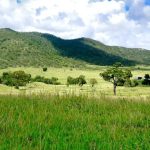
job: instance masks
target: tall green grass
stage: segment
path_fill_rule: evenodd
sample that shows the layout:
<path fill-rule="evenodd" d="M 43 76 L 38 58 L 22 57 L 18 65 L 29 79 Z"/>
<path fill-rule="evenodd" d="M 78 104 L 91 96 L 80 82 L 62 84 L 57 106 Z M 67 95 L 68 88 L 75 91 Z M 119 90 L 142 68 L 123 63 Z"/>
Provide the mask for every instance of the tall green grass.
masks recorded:
<path fill-rule="evenodd" d="M 105 97 L 100 97 L 99 99 L 89 98 L 85 96 L 66 96 L 62 97 L 56 96 L 31 96 L 33 97 L 25 96 L 0 96 L 0 150 L 52 150 L 94 150 L 98 149 L 103 150 L 117 150 L 121 149 L 126 150 L 132 150 L 139 149 L 146 150 L 150 149 L 150 103 L 149 99 L 136 101 L 135 99 L 131 100 L 127 99 L 112 99 Z"/>

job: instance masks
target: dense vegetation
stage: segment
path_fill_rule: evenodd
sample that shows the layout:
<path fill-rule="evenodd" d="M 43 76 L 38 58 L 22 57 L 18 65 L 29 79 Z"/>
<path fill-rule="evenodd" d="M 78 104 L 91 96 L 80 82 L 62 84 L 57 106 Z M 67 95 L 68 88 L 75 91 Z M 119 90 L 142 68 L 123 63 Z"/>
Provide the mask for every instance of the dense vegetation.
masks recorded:
<path fill-rule="evenodd" d="M 29 74 L 27 74 L 23 71 L 16 71 L 14 72 L 3 72 L 2 76 L 0 78 L 0 84 L 4 84 L 10 86 L 16 86 L 14 87 L 19 88 L 19 86 L 27 86 L 25 85 L 31 81 L 31 75 Z"/>
<path fill-rule="evenodd" d="M 150 135 L 150 102 L 148 101 L 135 100 L 131 101 L 127 99 L 113 99 L 113 100 L 102 97 L 98 99 L 83 97 L 82 96 L 76 97 L 55 97 L 49 96 L 33 97 L 20 97 L 0 96 L 0 149 L 5 149 L 9 150 L 16 149 L 23 149 L 27 150 L 38 149 L 51 150 L 49 149 L 70 150 L 86 150 L 90 149 L 105 150 L 113 149 L 116 150 L 120 149 L 129 150 L 133 150 L 137 149 L 142 150 L 146 150 L 150 149 L 149 139 Z"/>
<path fill-rule="evenodd" d="M 85 76 L 81 75 L 78 77 L 74 78 L 70 76 L 67 77 L 67 85 L 78 84 L 80 86 L 82 86 L 87 83 L 85 79 Z"/>
<path fill-rule="evenodd" d="M 8 29 L 0 29 L 0 67 L 3 68 L 7 67 L 26 66 L 33 66 L 38 67 L 40 66 L 45 67 L 50 66 L 59 67 L 63 66 L 76 67 L 84 67 L 88 64 L 103 65 L 111 65 L 116 62 L 120 62 L 125 65 L 146 64 L 150 65 L 150 51 L 146 50 L 138 49 L 131 49 L 119 47 L 115 47 L 107 46 L 99 42 L 89 39 L 83 38 L 72 40 L 65 40 L 61 39 L 49 34 L 35 33 L 36 32 L 30 33 L 21 33 Z"/>
<path fill-rule="evenodd" d="M 21 71 L 7 72 L 3 72 L 2 76 L 0 76 L 0 84 L 3 84 L 9 86 L 15 86 L 15 88 L 19 89 L 19 86 L 25 86 L 28 84 L 26 83 L 33 82 L 42 82 L 46 84 L 49 84 L 58 85 L 62 83 L 58 82 L 58 78 L 54 77 L 50 78 L 46 78 L 42 76 L 40 76 L 38 75 L 33 78 L 32 78 L 31 74 L 28 74 L 23 71 L 19 70 Z"/>
<path fill-rule="evenodd" d="M 40 75 L 37 76 L 30 81 L 35 82 L 42 82 L 46 84 L 60 85 L 62 83 L 58 82 L 58 78 L 54 77 L 50 78 L 46 78 L 42 76 L 38 76 Z"/>

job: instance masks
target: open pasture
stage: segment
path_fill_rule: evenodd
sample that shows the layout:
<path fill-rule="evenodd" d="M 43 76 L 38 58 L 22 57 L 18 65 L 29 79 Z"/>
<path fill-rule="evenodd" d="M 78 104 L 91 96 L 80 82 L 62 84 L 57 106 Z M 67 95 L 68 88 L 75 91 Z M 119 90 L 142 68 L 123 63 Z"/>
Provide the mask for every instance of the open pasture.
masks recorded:
<path fill-rule="evenodd" d="M 22 70 L 26 72 L 26 73 L 30 73 L 34 78 L 37 75 L 43 76 L 49 78 L 53 77 L 57 77 L 61 83 L 63 85 L 47 85 L 43 83 L 37 83 L 39 82 L 33 83 L 29 83 L 26 87 L 22 87 L 18 90 L 13 88 L 14 87 L 9 87 L 4 85 L 0 85 L 0 94 L 15 94 L 13 95 L 20 94 L 29 94 L 27 95 L 34 94 L 45 94 L 58 95 L 58 94 L 62 95 L 66 95 L 70 94 L 79 95 L 83 94 L 91 96 L 99 97 L 101 95 L 113 96 L 113 90 L 112 92 L 113 85 L 110 83 L 103 80 L 99 75 L 99 73 L 103 72 L 106 68 L 107 67 L 101 67 L 94 69 L 85 69 L 65 68 L 50 68 L 45 72 L 43 72 L 42 68 L 36 68 L 28 67 L 30 68 L 24 67 L 21 67 L 17 68 L 12 68 L 2 69 L 0 70 L 0 74 L 7 71 L 13 71 Z M 140 86 L 136 87 L 117 87 L 117 95 L 120 96 L 140 97 L 141 96 L 143 97 L 150 96 L 150 87 L 145 87 Z M 84 75 L 87 81 L 87 84 L 82 87 L 82 88 L 77 85 L 70 85 L 68 88 L 66 84 L 67 78 L 68 76 L 77 77 L 80 75 Z M 143 69 L 137 69 L 132 71 L 133 77 L 134 78 L 141 76 L 143 77 L 146 73 L 150 73 L 150 68 L 148 67 L 143 67 Z M 95 78 L 98 82 L 99 83 L 92 88 L 90 84 L 89 85 L 89 81 L 91 78 Z"/>

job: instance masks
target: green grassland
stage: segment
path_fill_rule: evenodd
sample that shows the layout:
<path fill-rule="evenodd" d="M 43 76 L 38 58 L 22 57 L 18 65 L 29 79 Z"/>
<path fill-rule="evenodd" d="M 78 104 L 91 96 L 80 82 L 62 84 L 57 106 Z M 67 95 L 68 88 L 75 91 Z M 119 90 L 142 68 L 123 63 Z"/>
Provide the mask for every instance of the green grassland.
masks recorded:
<path fill-rule="evenodd" d="M 10 71 L 23 70 L 27 73 L 29 73 L 34 77 L 37 75 L 43 76 L 49 78 L 53 77 L 57 77 L 61 83 L 61 85 L 47 85 L 43 83 L 37 83 L 39 82 L 29 84 L 25 87 L 19 89 L 19 90 L 12 88 L 14 87 L 9 87 L 4 85 L 0 85 L 0 94 L 26 94 L 30 95 L 35 94 L 42 94 L 61 95 L 65 95 L 72 94 L 79 95 L 81 94 L 98 97 L 101 95 L 113 96 L 113 89 L 112 91 L 113 86 L 112 84 L 103 80 L 99 75 L 99 73 L 104 71 L 107 67 L 99 67 L 91 69 L 87 69 L 63 68 L 48 68 L 48 72 L 43 72 L 42 68 L 22 67 L 18 68 L 12 68 L 2 69 L 0 70 L 0 74 L 4 73 L 2 72 Z M 136 87 L 117 87 L 117 95 L 120 96 L 125 96 L 136 97 L 143 96 L 145 97 L 150 95 L 150 88 L 145 86 L 138 86 Z M 68 87 L 66 85 L 66 81 L 68 76 L 77 77 L 80 75 L 84 75 L 87 81 L 87 84 L 82 87 L 82 88 L 77 85 L 72 85 Z M 150 68 L 148 67 L 143 67 L 139 66 L 141 67 L 140 71 L 139 69 L 133 69 L 132 74 L 133 72 L 133 78 L 140 76 L 144 76 L 146 73 L 150 73 Z M 89 83 L 89 79 L 93 78 L 97 79 L 98 83 L 93 89 Z"/>
<path fill-rule="evenodd" d="M 34 82 L 36 83 L 30 83 L 25 87 L 18 89 L 0 84 L 0 150 L 120 150 L 118 149 L 127 150 L 149 150 L 150 148 L 149 140 L 150 134 L 150 87 L 143 86 L 133 87 L 117 87 L 117 96 L 113 96 L 112 84 L 103 80 L 99 75 L 99 73 L 104 71 L 107 67 L 89 66 L 90 69 L 84 68 L 86 69 L 66 68 L 65 67 L 59 68 L 50 68 L 44 73 L 42 67 L 37 68 L 29 67 L 8 68 L 0 70 L 0 74 L 7 71 L 12 71 L 22 70 L 30 74 L 34 77 L 38 75 L 50 78 L 53 77 L 58 77 L 62 85 L 49 85 L 42 83 Z M 77 77 L 81 74 L 85 76 L 88 83 L 81 88 L 77 85 L 72 85 L 68 87 L 66 83 L 67 76 Z M 143 76 L 147 73 L 150 73 L 150 68 L 145 66 L 136 66 L 138 67 L 132 68 L 133 78 L 139 76 Z M 98 84 L 93 88 L 89 83 L 90 78 L 97 78 Z"/>
<path fill-rule="evenodd" d="M 95 98 L 89 98 L 85 96 L 66 96 L 62 97 L 58 96 L 35 96 L 0 96 L 0 149 L 3 150 L 121 150 L 149 150 L 150 148 L 149 140 L 150 136 L 150 102 L 148 96 L 146 100 L 141 99 L 138 101 L 135 99 L 119 98 L 115 99 L 103 97 Z"/>

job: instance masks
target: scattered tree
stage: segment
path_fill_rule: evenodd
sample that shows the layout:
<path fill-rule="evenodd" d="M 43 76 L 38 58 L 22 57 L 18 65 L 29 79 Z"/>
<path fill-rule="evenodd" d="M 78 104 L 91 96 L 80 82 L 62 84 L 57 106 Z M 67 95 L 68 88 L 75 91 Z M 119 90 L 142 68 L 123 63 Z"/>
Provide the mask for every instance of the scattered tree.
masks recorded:
<path fill-rule="evenodd" d="M 120 80 L 124 80 L 124 82 L 128 80 L 130 80 L 130 79 L 132 76 L 132 74 L 130 70 L 128 69 L 123 68 L 121 64 L 119 63 L 117 63 L 112 66 L 114 67 L 109 68 L 105 71 L 102 73 L 100 73 L 100 76 L 102 76 L 104 80 L 108 81 L 113 83 L 113 90 L 115 96 L 116 94 L 116 88 Z"/>

